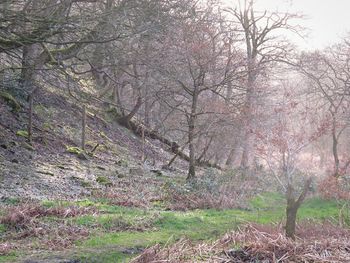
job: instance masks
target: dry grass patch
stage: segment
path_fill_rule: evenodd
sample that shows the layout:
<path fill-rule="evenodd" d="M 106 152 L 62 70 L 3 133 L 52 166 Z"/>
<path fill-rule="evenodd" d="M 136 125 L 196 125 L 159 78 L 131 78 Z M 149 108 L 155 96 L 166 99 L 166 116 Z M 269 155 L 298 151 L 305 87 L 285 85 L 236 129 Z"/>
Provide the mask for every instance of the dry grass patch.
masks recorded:
<path fill-rule="evenodd" d="M 222 176 L 208 175 L 197 179 L 191 183 L 179 184 L 172 182 L 168 182 L 164 187 L 164 195 L 163 199 L 167 201 L 167 205 L 168 209 L 173 210 L 184 211 L 196 209 L 208 209 L 212 208 L 217 209 L 222 209 L 243 208 L 247 206 L 247 201 L 254 195 L 257 182 L 251 178 L 244 179 L 236 179 L 236 177 L 228 176 Z"/>
<path fill-rule="evenodd" d="M 28 228 L 31 224 L 35 224 L 35 222 L 38 218 L 52 216 L 52 217 L 63 218 L 74 217 L 87 214 L 97 213 L 97 209 L 93 207 L 73 207 L 75 206 L 67 207 L 53 207 L 49 208 L 39 204 L 27 203 L 17 206 L 13 206 L 9 207 L 5 210 L 4 215 L 0 219 L 0 223 L 6 226 L 11 229 L 15 229 L 19 230 Z"/>
<path fill-rule="evenodd" d="M 212 243 L 193 244 L 188 240 L 181 240 L 173 245 L 162 248 L 158 245 L 152 247 L 144 251 L 145 252 L 131 262 L 133 263 L 188 262 L 211 262 L 215 263 L 230 262 L 321 262 L 325 263 L 346 262 L 350 262 L 350 231 L 327 223 L 321 225 L 309 223 L 305 223 L 302 227 L 298 226 L 298 238 L 294 241 L 285 237 L 281 226 L 252 225 L 248 225 L 236 231 L 226 234 L 223 238 Z"/>
<path fill-rule="evenodd" d="M 73 224 L 64 219 L 89 214 L 93 214 L 97 213 L 97 209 L 93 207 L 53 207 L 49 208 L 35 203 L 26 203 L 15 206 L 5 208 L 4 214 L 0 219 L 0 223 L 4 225 L 6 230 L 2 238 L 1 239 L 6 242 L 0 244 L 0 253 L 7 253 L 16 248 L 20 249 L 25 248 L 39 248 L 53 250 L 58 250 L 73 246 L 75 241 L 88 237 L 89 231 L 85 228 Z"/>

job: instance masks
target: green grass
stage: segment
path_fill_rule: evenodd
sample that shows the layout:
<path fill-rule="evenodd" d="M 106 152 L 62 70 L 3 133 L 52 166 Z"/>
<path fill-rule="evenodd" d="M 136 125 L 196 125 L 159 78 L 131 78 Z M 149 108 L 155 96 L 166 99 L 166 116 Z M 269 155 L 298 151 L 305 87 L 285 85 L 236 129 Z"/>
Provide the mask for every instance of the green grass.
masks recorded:
<path fill-rule="evenodd" d="M 18 256 L 14 253 L 9 254 L 11 255 L 5 255 L 7 256 L 1 255 L 0 256 L 0 263 L 2 263 L 15 262 Z"/>
<path fill-rule="evenodd" d="M 267 192 L 267 193 L 260 194 L 250 200 L 250 206 L 253 208 L 261 210 L 262 209 L 270 209 L 268 210 L 278 209 L 285 205 L 286 202 L 284 197 L 282 194 L 278 193 L 271 192 Z"/>
<path fill-rule="evenodd" d="M 250 203 L 250 209 L 246 210 L 239 209 L 219 210 L 212 209 L 204 210 L 196 210 L 187 212 L 161 211 L 159 219 L 154 222 L 155 230 L 143 232 L 124 232 L 110 233 L 97 235 L 80 244 L 81 247 L 95 248 L 108 246 L 112 244 L 122 247 L 138 247 L 143 248 L 151 246 L 157 243 L 164 244 L 169 242 L 173 242 L 183 237 L 189 238 L 194 241 L 203 240 L 214 240 L 225 233 L 236 228 L 240 224 L 250 222 L 254 222 L 262 224 L 266 224 L 274 222 L 281 222 L 285 216 L 285 201 L 282 195 L 275 193 L 265 193 L 252 199 Z M 311 219 L 320 221 L 337 216 L 339 211 L 339 204 L 334 201 L 327 201 L 316 198 L 311 198 L 306 201 L 299 210 L 298 219 L 301 220 Z M 126 217 L 130 213 L 134 216 L 151 212 L 146 212 L 142 210 L 116 207 L 108 207 L 107 210 L 113 213 L 123 211 Z"/>
<path fill-rule="evenodd" d="M 300 208 L 298 212 L 298 218 L 299 220 L 304 219 L 312 219 L 321 221 L 333 218 L 337 218 L 339 215 L 339 210 L 343 204 L 344 203 L 331 200 L 323 200 L 319 198 L 312 198 L 308 200 L 300 207 Z"/>
<path fill-rule="evenodd" d="M 186 212 L 172 211 L 165 211 L 155 208 L 150 210 L 121 207 L 108 204 L 107 200 L 85 200 L 77 202 L 60 202 L 46 201 L 42 203 L 47 207 L 76 205 L 85 207 L 90 206 L 96 206 L 101 213 L 94 215 L 86 215 L 68 219 L 72 223 L 90 228 L 92 234 L 89 239 L 77 242 L 77 257 L 83 259 L 91 259 L 98 258 L 99 262 L 125 262 L 133 256 L 130 252 L 138 248 L 142 249 L 158 243 L 162 244 L 171 243 L 181 238 L 185 237 L 195 241 L 203 240 L 208 241 L 217 239 L 228 231 L 236 229 L 238 225 L 250 222 L 265 224 L 282 221 L 285 216 L 285 200 L 282 194 L 275 193 L 265 193 L 255 197 L 250 200 L 248 209 L 239 209 L 217 210 L 213 209 L 203 210 L 195 210 Z M 305 220 L 309 219 L 320 221 L 338 217 L 341 204 L 335 201 L 326 201 L 315 197 L 306 200 L 299 210 L 298 215 L 298 220 Z M 144 232 L 129 229 L 145 229 Z M 4 261 L 0 262 L 11 262 L 10 260 Z M 88 253 L 82 251 L 89 251 Z"/>
<path fill-rule="evenodd" d="M 109 233 L 102 235 L 95 236 L 86 241 L 81 243 L 80 246 L 83 247 L 93 248 L 102 247 L 113 245 L 113 246 L 117 245 L 121 247 L 128 248 L 144 248 L 153 245 L 157 243 L 165 243 L 169 239 L 171 239 L 171 233 L 164 230 L 160 231 L 156 231 L 136 232 L 123 232 Z"/>
<path fill-rule="evenodd" d="M 5 231 L 6 233 L 7 228 L 4 224 L 0 224 L 0 235 L 4 233 Z"/>

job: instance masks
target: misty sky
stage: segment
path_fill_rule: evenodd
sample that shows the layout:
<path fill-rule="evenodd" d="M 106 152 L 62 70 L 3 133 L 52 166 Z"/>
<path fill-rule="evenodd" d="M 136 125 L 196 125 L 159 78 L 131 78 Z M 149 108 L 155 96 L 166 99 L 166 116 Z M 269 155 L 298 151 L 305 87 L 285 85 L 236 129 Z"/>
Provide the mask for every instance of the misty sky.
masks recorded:
<path fill-rule="evenodd" d="M 350 0 L 257 0 L 256 3 L 257 9 L 262 11 L 264 10 L 279 11 L 284 12 L 286 11 L 302 13 L 306 16 L 305 20 L 300 21 L 301 24 L 309 29 L 309 38 L 304 40 L 294 36 L 292 37 L 294 42 L 298 44 L 303 49 L 320 49 L 341 40 L 341 38 L 345 36 L 347 32 L 350 32 Z M 237 0 L 224 0 L 224 2 L 232 4 L 239 1 Z"/>

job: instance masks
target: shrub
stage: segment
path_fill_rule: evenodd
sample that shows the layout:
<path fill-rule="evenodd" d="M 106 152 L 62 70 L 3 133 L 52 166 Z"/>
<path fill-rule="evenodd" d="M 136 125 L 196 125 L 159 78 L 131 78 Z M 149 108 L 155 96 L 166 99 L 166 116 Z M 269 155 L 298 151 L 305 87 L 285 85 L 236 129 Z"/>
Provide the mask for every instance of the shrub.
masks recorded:
<path fill-rule="evenodd" d="M 190 183 L 180 184 L 173 182 L 167 182 L 164 187 L 164 198 L 168 203 L 168 208 L 174 210 L 203 209 L 215 208 L 219 209 L 230 208 L 245 207 L 247 198 L 253 195 L 256 183 L 253 178 L 246 178 L 241 176 L 241 174 L 231 172 L 221 175 L 219 175 L 209 172 L 203 176 L 196 179 Z"/>
<path fill-rule="evenodd" d="M 349 183 L 349 179 L 345 177 L 341 177 L 337 178 L 333 176 L 329 176 L 320 181 L 320 182 L 318 186 L 318 189 L 322 197 L 326 199 L 346 200 L 350 200 Z"/>

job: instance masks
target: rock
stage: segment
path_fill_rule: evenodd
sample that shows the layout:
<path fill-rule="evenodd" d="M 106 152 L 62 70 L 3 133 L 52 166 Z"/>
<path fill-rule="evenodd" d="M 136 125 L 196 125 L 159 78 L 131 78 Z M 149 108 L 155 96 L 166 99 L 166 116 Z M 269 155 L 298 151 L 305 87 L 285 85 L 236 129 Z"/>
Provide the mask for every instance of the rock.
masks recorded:
<path fill-rule="evenodd" d="M 129 174 L 131 175 L 142 176 L 144 175 L 144 171 L 143 169 L 139 167 L 134 167 L 136 168 L 130 168 L 129 170 Z"/>
<path fill-rule="evenodd" d="M 87 181 L 81 180 L 81 186 L 85 188 L 89 188 L 92 187 L 91 183 Z"/>
<path fill-rule="evenodd" d="M 123 167 L 128 167 L 128 162 L 125 160 L 121 159 L 117 161 L 116 160 L 116 164 Z"/>
<path fill-rule="evenodd" d="M 126 176 L 123 174 L 117 174 L 117 177 L 120 178 L 124 178 Z"/>
<path fill-rule="evenodd" d="M 4 91 L 0 91 L 0 96 L 2 99 L 6 101 L 6 102 L 11 108 L 13 112 L 19 112 L 21 108 L 21 106 L 13 96 L 9 93 Z"/>
<path fill-rule="evenodd" d="M 4 149 L 7 149 L 8 148 L 6 144 L 0 144 L 0 147 Z"/>
<path fill-rule="evenodd" d="M 35 151 L 35 148 L 33 146 L 26 142 L 23 142 L 22 145 L 22 147 L 26 149 L 31 151 Z"/>
<path fill-rule="evenodd" d="M 100 176 L 96 178 L 96 182 L 97 182 L 103 185 L 108 186 L 112 186 L 112 185 L 111 181 L 106 177 L 104 176 Z"/>
<path fill-rule="evenodd" d="M 96 168 L 102 170 L 106 170 L 106 168 L 102 166 L 96 166 Z"/>
<path fill-rule="evenodd" d="M 27 131 L 23 130 L 18 130 L 16 133 L 16 135 L 21 137 L 28 138 L 29 136 Z"/>
<path fill-rule="evenodd" d="M 77 157 L 82 160 L 88 160 L 88 156 L 85 152 L 81 152 L 77 154 Z"/>
<path fill-rule="evenodd" d="M 63 165 L 59 164 L 58 163 L 57 168 L 64 170 L 67 168 Z"/>
<path fill-rule="evenodd" d="M 156 174 L 156 176 L 163 176 L 163 174 L 161 170 L 156 169 L 152 169 L 150 170 L 151 172 Z"/>
<path fill-rule="evenodd" d="M 15 141 L 10 141 L 9 145 L 10 144 L 12 146 L 17 146 L 19 144 Z"/>
<path fill-rule="evenodd" d="M 38 170 L 37 173 L 44 174 L 45 175 L 54 176 L 54 173 L 53 173 L 49 171 L 42 171 Z"/>
<path fill-rule="evenodd" d="M 66 146 L 66 152 L 78 155 L 80 153 L 84 151 L 81 149 L 81 148 L 73 146 Z"/>

